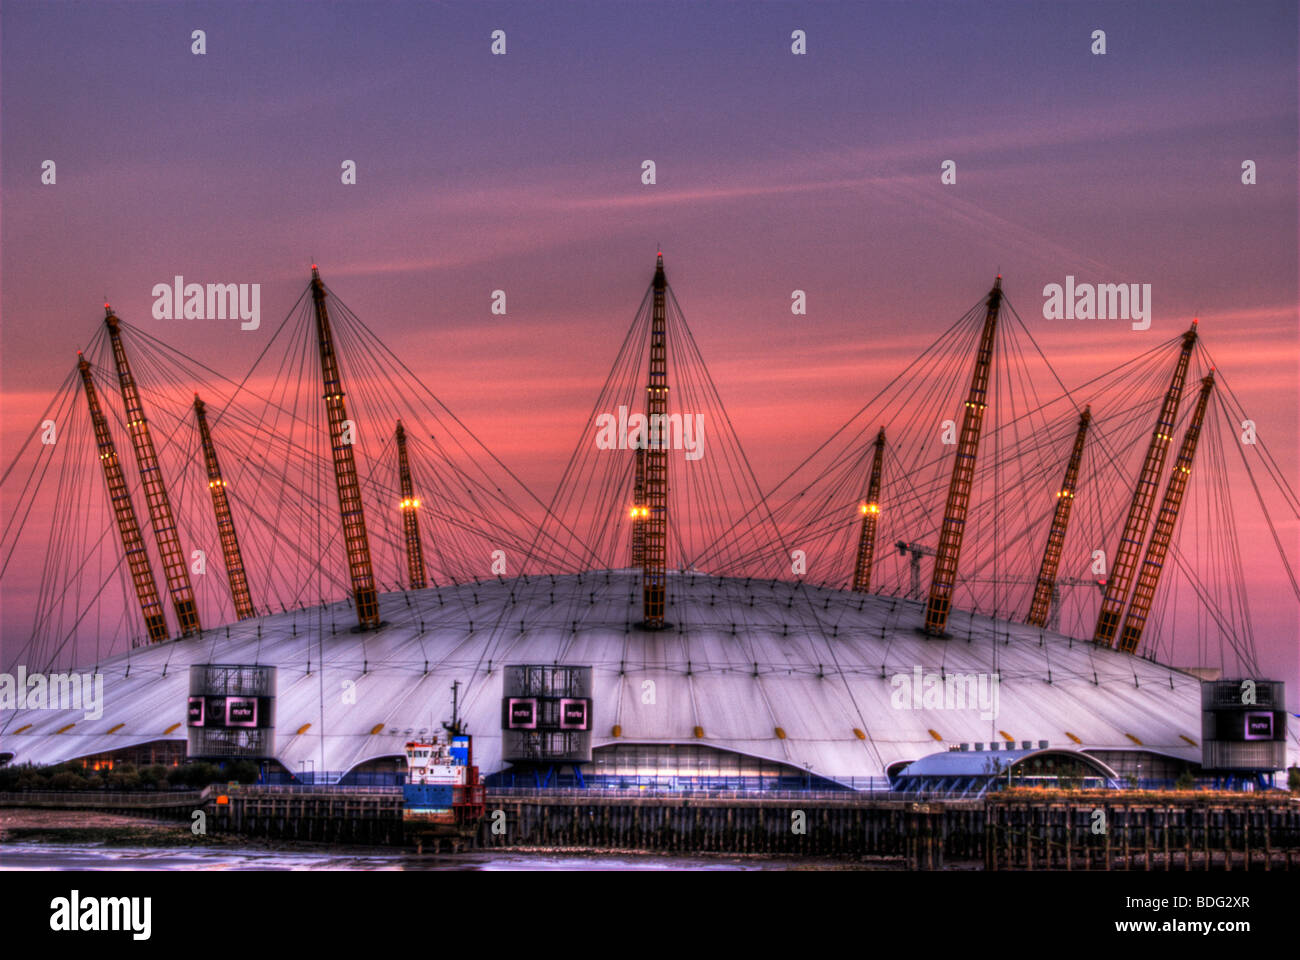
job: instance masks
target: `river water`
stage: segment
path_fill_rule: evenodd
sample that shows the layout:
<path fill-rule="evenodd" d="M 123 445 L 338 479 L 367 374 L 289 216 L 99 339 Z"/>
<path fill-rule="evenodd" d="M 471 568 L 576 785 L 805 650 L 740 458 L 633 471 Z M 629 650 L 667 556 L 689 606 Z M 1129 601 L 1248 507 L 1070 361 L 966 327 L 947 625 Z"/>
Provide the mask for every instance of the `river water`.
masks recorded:
<path fill-rule="evenodd" d="M 772 870 L 863 869 L 863 865 L 811 858 L 704 857 L 593 853 L 497 851 L 436 856 L 374 849 L 310 849 L 276 850 L 203 847 L 189 848 L 7 842 L 0 849 L 0 870 L 198 870 L 203 871 L 252 870 L 292 871 L 333 870 L 436 871 L 663 870 Z"/>

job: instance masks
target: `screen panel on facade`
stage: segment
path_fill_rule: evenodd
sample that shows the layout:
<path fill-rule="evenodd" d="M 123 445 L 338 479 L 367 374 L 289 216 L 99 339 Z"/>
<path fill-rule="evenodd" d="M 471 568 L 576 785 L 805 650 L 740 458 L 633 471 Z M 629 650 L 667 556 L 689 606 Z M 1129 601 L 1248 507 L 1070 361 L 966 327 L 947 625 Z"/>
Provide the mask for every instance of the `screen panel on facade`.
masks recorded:
<path fill-rule="evenodd" d="M 1273 712 L 1253 712 L 1245 714 L 1244 723 L 1244 740 L 1273 740 Z"/>
<path fill-rule="evenodd" d="M 588 729 L 588 700 L 575 698 L 562 698 L 560 702 L 560 729 L 584 730 Z"/>
<path fill-rule="evenodd" d="M 258 715 L 258 701 L 256 697 L 227 697 L 225 704 L 226 727 L 256 727 Z"/>
<path fill-rule="evenodd" d="M 512 729 L 537 729 L 538 702 L 537 698 L 509 698 L 507 702 L 507 728 Z"/>

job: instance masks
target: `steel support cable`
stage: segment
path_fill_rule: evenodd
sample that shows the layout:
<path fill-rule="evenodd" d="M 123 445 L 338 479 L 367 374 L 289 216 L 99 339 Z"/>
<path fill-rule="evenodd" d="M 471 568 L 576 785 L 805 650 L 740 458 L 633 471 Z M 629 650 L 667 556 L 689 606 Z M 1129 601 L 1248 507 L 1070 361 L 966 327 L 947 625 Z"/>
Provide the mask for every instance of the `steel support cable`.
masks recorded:
<path fill-rule="evenodd" d="M 69 514 L 61 512 L 53 515 L 51 522 L 51 547 L 47 549 L 43 563 L 45 572 L 37 587 L 38 592 L 33 617 L 34 621 L 31 633 L 19 656 L 31 654 L 39 642 L 42 648 L 41 652 L 36 653 L 37 658 L 45 658 L 49 630 L 58 628 L 46 621 L 53 617 L 61 616 L 61 611 L 53 610 L 50 580 L 55 563 L 61 563 L 64 558 L 76 555 L 62 546 L 63 526 L 69 519 Z M 66 487 L 61 485 L 54 500 L 60 503 L 66 503 Z M 77 457 L 64 454 L 62 471 L 69 461 L 77 462 Z M 96 546 L 110 535 L 106 527 L 101 533 Z M 66 637 L 64 642 L 57 647 L 51 658 L 61 653 L 67 641 Z M 88 562 L 90 551 L 84 551 L 82 563 Z M 42 472 L 41 487 L 43 484 L 48 465 Z M 65 444 L 62 450 L 67 451 L 72 444 Z M 73 420 L 69 425 L 74 426 L 80 420 Z M 84 485 L 79 484 L 77 489 L 85 489 Z M 81 431 L 73 430 L 73 437 Z"/>
<path fill-rule="evenodd" d="M 38 494 L 42 488 L 50 466 L 54 459 L 54 451 L 49 456 L 36 458 L 19 491 L 16 503 L 0 536 L 0 544 L 9 541 L 10 545 L 0 566 L 0 578 L 7 571 L 14 552 L 29 519 Z M 53 399 L 42 416 L 42 421 L 50 419 L 49 415 L 52 410 L 57 414 L 56 431 L 60 429 L 57 425 L 62 419 L 65 403 L 70 418 L 75 407 L 75 396 L 78 388 L 73 374 L 68 377 L 55 396 L 63 395 L 58 407 L 55 408 Z M 22 454 L 21 450 L 3 476 L 8 477 Z M 32 436 L 41 432 L 39 423 Z M 24 442 L 24 449 L 30 442 L 30 438 Z M 0 478 L 1 485 L 4 478 Z"/>
<path fill-rule="evenodd" d="M 723 469 L 699 470 L 702 496 L 709 509 L 693 512 L 692 517 L 703 517 L 705 529 L 692 532 L 691 543 L 682 542 L 683 566 L 692 567 L 698 558 L 699 544 L 693 539 L 696 532 L 707 538 L 714 537 L 724 521 L 731 498 L 725 486 L 724 471 L 738 500 L 757 493 L 757 483 L 752 491 L 747 488 L 739 470 L 744 454 L 717 390 L 710 391 L 711 382 L 706 365 L 670 287 L 670 308 L 667 312 L 676 336 L 669 341 L 678 358 L 679 379 L 684 388 L 683 395 L 687 398 L 682 416 L 690 416 L 693 408 L 726 427 L 718 431 L 712 447 L 719 444 Z M 715 454 L 709 461 L 716 464 L 720 458 Z M 689 468 L 682 469 L 689 476 Z"/>
<path fill-rule="evenodd" d="M 45 638 L 48 630 L 58 631 L 62 628 L 65 604 L 57 602 L 65 592 L 69 583 L 64 560 L 76 556 L 76 535 L 71 521 L 72 517 L 81 515 L 74 509 L 54 511 L 48 531 L 49 547 L 42 562 L 36 587 L 35 622 L 29 639 Z M 59 494 L 54 501 L 61 506 L 69 505 L 68 491 L 78 499 L 82 489 L 68 485 L 69 470 L 75 470 L 78 458 L 62 456 L 54 480 Z M 48 475 L 48 466 L 55 460 L 52 456 L 45 458 L 45 467 L 41 472 L 40 486 L 44 486 Z M 73 423 L 69 422 L 65 431 L 65 439 L 69 439 Z M 43 615 L 53 621 L 47 625 L 40 624 Z"/>
<path fill-rule="evenodd" d="M 907 403 L 907 395 L 917 396 L 927 389 L 927 381 L 937 375 L 940 379 L 947 377 L 943 369 L 936 368 L 936 373 L 929 372 L 929 367 L 935 364 L 955 370 L 955 357 L 936 351 L 922 357 L 907 369 L 913 369 L 914 376 L 908 379 L 901 373 L 890 386 L 877 395 L 877 400 L 891 393 L 900 394 L 899 400 L 883 402 L 886 409 L 892 404 L 911 411 L 910 416 L 913 421 L 930 416 L 920 405 Z M 855 460 L 860 462 L 864 450 L 850 446 L 835 456 L 829 466 L 821 471 L 810 484 L 772 511 L 774 516 L 781 516 L 790 505 L 805 497 L 821 479 L 829 475 L 834 478 L 831 491 L 821 498 L 810 502 L 810 508 L 803 512 L 794 532 L 807 529 L 810 518 L 842 511 L 846 507 L 840 504 L 832 507 L 835 485 L 844 481 L 845 463 L 852 470 Z M 905 427 L 902 433 L 897 432 L 896 415 L 882 412 L 880 417 L 874 418 L 860 430 L 859 436 L 865 436 L 869 430 L 873 441 L 876 421 L 883 419 L 887 430 L 897 436 L 907 436 L 912 432 Z M 752 525 L 745 533 L 754 537 Z M 771 493 L 765 499 L 771 504 Z"/>
<path fill-rule="evenodd" d="M 730 435 L 735 437 L 734 427 L 722 404 L 714 382 L 701 360 L 702 379 L 706 382 L 711 397 L 715 399 Z M 670 287 L 668 292 L 673 308 L 681 322 L 681 326 L 694 357 L 700 357 L 700 352 L 692 332 L 682 316 L 680 307 Z M 751 465 L 744 453 L 742 448 L 738 452 L 746 471 L 746 475 L 756 491 L 760 490 Z M 772 521 L 774 530 L 782 549 L 783 556 L 789 555 L 788 545 L 782 537 L 779 527 Z M 812 619 L 826 640 L 825 626 L 815 612 Z M 763 506 L 764 502 L 761 495 L 756 508 Z M 698 567 L 698 557 L 689 565 Z M 770 509 L 767 514 L 771 519 Z"/>
<path fill-rule="evenodd" d="M 825 628 L 817 614 L 812 608 L 811 599 L 801 582 L 797 588 L 803 593 L 805 601 L 809 601 L 809 609 L 812 614 L 814 622 L 822 635 L 824 643 L 832 661 L 841 678 L 846 692 L 865 729 L 867 725 L 863 712 L 839 662 L 837 654 L 825 634 Z M 772 519 L 773 526 L 781 544 L 783 555 L 788 554 L 788 545 L 781 536 L 779 528 Z M 767 498 L 760 495 L 758 507 L 764 508 L 770 520 L 772 511 L 767 506 Z M 869 742 L 878 762 L 883 762 L 883 758 L 873 738 Z M 753 473 L 752 466 L 746 457 L 745 464 L 750 478 L 757 490 L 758 485 Z M 686 329 L 690 342 L 694 345 L 694 339 L 687 327 Z M 676 303 L 676 299 L 670 292 L 674 305 L 680 313 L 680 308 Z M 727 427 L 734 432 L 734 428 L 727 417 Z M 713 386 L 711 378 L 709 378 L 710 386 Z M 871 737 L 870 730 L 866 736 Z M 716 386 L 713 392 L 716 396 Z M 698 347 L 694 348 L 698 354 Z"/>
<path fill-rule="evenodd" d="M 949 334 L 960 327 L 965 319 L 964 315 L 931 344 L 910 364 L 883 387 L 854 414 L 806 457 L 767 493 L 763 495 L 759 506 L 766 507 L 773 499 L 778 491 L 806 466 L 834 443 L 839 436 L 851 427 L 853 423 L 881 397 L 885 395 L 912 367 L 921 362 L 942 344 Z M 742 521 L 748 518 L 743 516 L 727 532 L 727 536 Z"/>
<path fill-rule="evenodd" d="M 1268 446 L 1260 436 L 1256 434 L 1254 446 L 1259 450 L 1267 472 L 1290 507 L 1295 517 L 1300 518 L 1300 494 L 1285 481 L 1286 472 L 1282 469 Z M 1248 414 L 1243 404 L 1232 389 L 1228 380 L 1202 341 L 1198 340 L 1198 350 L 1203 354 L 1206 364 L 1216 371 L 1216 393 L 1227 396 L 1232 406 L 1225 401 L 1223 407 L 1225 418 L 1231 423 L 1234 416 L 1241 419 L 1252 419 Z M 1241 428 L 1234 422 L 1231 431 L 1235 437 Z"/>
<path fill-rule="evenodd" d="M 855 485 L 861 482 L 860 476 L 862 459 L 866 454 L 866 450 L 858 450 L 856 457 L 857 463 L 849 463 L 851 474 L 843 471 L 832 481 L 832 489 L 810 510 L 803 513 L 805 518 L 844 512 L 847 505 L 824 506 L 835 502 L 837 496 L 836 491 L 850 478 Z M 884 413 L 878 419 L 883 419 L 887 430 L 894 436 L 906 439 L 913 434 L 912 425 L 922 420 L 933 420 L 933 414 L 920 404 L 907 402 L 908 392 L 902 395 L 902 409 L 912 411 L 901 432 L 898 429 L 896 415 Z M 938 370 L 931 375 L 923 365 L 909 388 L 907 380 L 897 384 L 901 388 L 908 388 L 911 396 L 917 396 L 923 390 L 927 390 L 926 382 L 936 376 L 941 380 L 949 377 L 945 370 Z M 924 501 L 912 482 L 913 469 L 905 468 L 896 472 L 912 489 L 915 500 Z M 896 503 L 891 509 L 897 516 L 905 516 L 908 505 Z M 947 368 L 956 371 L 956 356 L 947 358 Z M 944 355 L 936 355 L 933 359 L 945 363 Z M 946 400 L 940 396 L 938 404 L 946 404 Z M 842 462 L 846 461 L 843 452 L 838 459 Z M 792 498 L 790 502 L 802 497 L 802 493 Z M 806 519 L 801 529 L 808 530 Z M 897 445 L 898 449 L 906 450 L 905 445 Z"/>
<path fill-rule="evenodd" d="M 270 397 L 264 398 L 260 417 L 255 421 L 251 432 L 255 437 L 264 432 L 267 411 L 278 410 L 282 413 L 287 411 L 280 401 L 276 400 L 274 394 Z M 285 606 L 283 598 L 278 596 L 278 591 L 274 588 L 275 581 L 271 580 L 267 582 L 264 595 L 270 598 L 278 598 L 282 607 Z M 281 332 L 286 328 L 290 319 L 295 315 L 292 311 L 282 323 L 276 335 L 263 351 L 259 361 L 264 357 Z M 236 469 L 241 476 L 244 472 L 250 461 L 249 457 L 235 457 Z M 285 506 L 287 491 L 282 482 L 278 491 L 281 508 Z M 214 422 L 236 408 L 233 403 L 223 406 Z M 181 356 L 193 364 L 207 369 L 205 365 L 200 364 L 173 348 L 170 352 Z M 285 518 L 285 512 L 281 509 L 276 511 L 277 522 L 276 526 L 282 526 Z M 259 490 L 254 492 L 255 497 L 260 491 L 260 487 L 264 484 L 266 473 L 259 474 L 258 484 Z M 292 439 L 292 433 L 289 433 L 289 451 L 291 455 L 296 452 L 301 453 L 300 449 L 295 451 Z M 285 370 L 285 361 L 290 354 L 286 353 L 280 363 L 282 375 Z M 251 370 L 244 382 L 237 389 L 248 389 L 246 386 L 247 380 L 253 375 Z M 296 410 L 287 410 L 293 420 L 299 419 Z M 250 538 L 250 547 L 255 545 L 257 538 Z M 282 481 L 288 478 L 286 474 L 276 476 Z M 281 538 L 273 535 L 271 539 L 273 544 Z M 150 343 L 162 343 L 154 338 L 149 337 Z M 143 354 L 148 351 L 137 351 Z M 277 381 L 284 378 L 278 376 Z M 301 371 L 299 378 L 301 383 Z M 300 305 L 302 300 L 300 296 Z"/>
<path fill-rule="evenodd" d="M 30 435 L 20 445 L 18 451 L 0 479 L 0 489 L 21 459 L 34 438 L 43 432 L 42 425 L 46 420 L 54 419 L 57 431 L 63 431 L 58 425 L 63 419 L 65 408 L 71 418 L 71 411 L 75 409 L 75 397 L 79 391 L 78 376 L 74 369 L 52 395 L 50 401 Z M 31 509 L 30 501 L 26 510 L 22 510 L 22 504 L 28 500 L 29 492 L 33 501 L 44 479 L 49 461 L 53 459 L 53 451 L 47 458 L 44 466 L 39 465 L 42 457 L 38 454 L 19 491 L 15 504 L 0 536 L 0 545 L 8 540 L 12 532 L 16 540 L 24 528 Z M 12 546 L 0 570 L 0 578 L 7 569 L 12 550 Z M 22 518 L 15 532 L 13 524 L 21 514 Z M 42 471 L 38 479 L 37 474 L 38 465 Z M 56 417 L 49 416 L 53 412 Z"/>
<path fill-rule="evenodd" d="M 343 304 L 343 309 L 349 313 L 360 328 L 380 344 L 383 350 L 413 381 L 419 387 L 483 450 L 531 499 L 545 510 L 546 506 L 499 458 L 488 449 L 468 427 L 419 380 L 401 358 L 383 344 L 356 315 Z M 331 297 L 341 304 L 337 297 L 331 292 Z M 478 462 L 471 460 L 476 466 Z"/>
<path fill-rule="evenodd" d="M 620 348 L 604 384 L 597 395 L 594 408 L 585 425 L 547 508 L 547 518 L 553 518 L 574 537 L 573 525 L 565 523 L 561 518 L 571 514 L 576 496 L 579 503 L 605 502 L 609 501 L 590 501 L 592 476 L 602 462 L 589 445 L 598 412 L 623 398 L 615 396 L 613 391 L 623 389 L 617 385 L 621 379 L 621 370 L 630 369 L 629 378 L 635 375 L 634 346 L 640 338 L 638 331 L 643 323 L 647 323 L 645 309 L 649 294 L 648 290 Z M 601 547 L 590 542 L 599 527 L 602 517 L 596 516 L 585 522 L 579 517 L 577 524 L 585 527 L 587 534 L 577 537 L 586 547 L 588 557 L 598 566 L 605 564 L 606 559 L 601 556 Z M 536 555 L 537 541 L 536 536 L 529 556 Z M 620 509 L 623 498 L 619 496 Z"/>
<path fill-rule="evenodd" d="M 578 534 L 573 526 L 561 519 L 571 513 L 575 496 L 582 498 L 579 502 L 589 502 L 592 474 L 600 460 L 592 459 L 599 456 L 589 448 L 591 430 L 594 426 L 597 412 L 616 401 L 612 392 L 621 372 L 629 363 L 632 345 L 637 338 L 637 331 L 643 320 L 643 310 L 647 300 L 643 298 L 642 305 L 626 335 L 605 382 L 597 396 L 593 410 L 571 455 L 547 509 L 547 513 L 529 549 L 529 557 L 535 557 L 547 523 L 553 520 L 573 539 L 577 539 L 585 548 L 587 558 L 598 566 L 605 562 L 599 546 L 593 546 L 591 540 L 601 518 L 596 517 L 585 523 L 580 517 L 577 522 L 588 530 L 585 535 Z M 576 481 L 584 486 L 578 488 Z"/>
<path fill-rule="evenodd" d="M 253 425 L 249 432 L 255 440 L 263 431 L 268 411 L 279 411 L 297 419 L 296 411 L 288 410 L 273 394 L 264 396 L 248 387 L 247 383 L 262 360 L 286 328 L 303 300 L 300 296 L 299 301 L 281 323 L 275 334 L 262 351 L 253 367 L 241 382 L 237 383 L 212 370 L 204 364 L 138 328 L 124 323 L 123 328 L 131 333 L 133 351 L 142 356 L 155 356 L 170 361 L 187 374 L 193 375 L 173 358 L 178 357 L 195 367 L 211 373 L 218 379 L 235 386 L 235 393 L 228 399 L 221 397 L 222 404 L 211 421 L 216 425 L 229 417 L 242 419 L 235 399 L 242 392 L 262 401 L 259 407 L 260 415 L 254 420 L 247 421 Z M 236 453 L 232 478 L 239 487 L 250 463 L 250 457 L 240 455 L 235 443 L 230 448 Z M 265 598 L 275 596 L 274 581 L 269 579 L 259 591 Z M 264 472 L 258 475 L 258 490 L 253 493 L 255 497 L 259 495 L 265 476 Z M 288 447 L 291 453 L 305 451 L 295 450 L 290 433 Z M 230 440 L 236 440 L 239 434 L 227 434 Z M 283 523 L 283 514 L 277 511 L 278 520 Z M 255 546 L 256 538 L 251 538 L 249 546 Z M 284 358 L 280 369 L 284 372 Z M 276 377 L 278 383 L 284 377 Z M 281 492 L 281 502 L 285 495 Z"/>
<path fill-rule="evenodd" d="M 918 424 L 931 423 L 952 405 L 960 402 L 955 396 L 934 389 L 934 383 L 947 384 L 960 374 L 963 362 L 978 339 L 977 311 L 972 310 L 965 318 L 967 329 L 958 332 L 950 351 L 933 353 L 926 362 L 912 365 L 916 368 L 912 377 L 904 379 L 902 374 L 895 379 L 896 394 L 893 400 L 881 397 L 883 409 L 875 420 L 883 420 L 885 428 L 892 435 L 902 439 L 894 445 L 903 452 L 911 437 L 916 445 L 913 457 L 919 457 L 926 444 L 920 437 L 929 436 L 929 430 L 918 429 Z M 857 438 L 874 441 L 871 424 L 865 422 Z M 896 409 L 904 410 L 906 419 L 899 427 Z M 839 458 L 847 458 L 852 448 L 846 448 Z M 868 444 L 855 448 L 862 452 L 869 448 Z M 833 504 L 830 509 L 840 509 L 845 505 Z M 837 466 L 833 461 L 827 470 L 834 470 Z M 932 463 L 941 463 L 943 458 L 938 456 Z M 928 403 L 922 402 L 925 397 L 933 398 Z"/>

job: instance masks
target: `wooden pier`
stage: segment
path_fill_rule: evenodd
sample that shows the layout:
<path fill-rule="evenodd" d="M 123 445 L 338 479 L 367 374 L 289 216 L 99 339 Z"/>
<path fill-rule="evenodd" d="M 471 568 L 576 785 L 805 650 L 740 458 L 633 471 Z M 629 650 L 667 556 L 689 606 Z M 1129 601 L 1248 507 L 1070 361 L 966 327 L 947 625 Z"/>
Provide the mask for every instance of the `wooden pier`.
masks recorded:
<path fill-rule="evenodd" d="M 983 801 L 971 800 L 938 804 L 876 799 L 850 793 L 774 797 L 740 793 L 723 795 L 631 797 L 574 791 L 521 797 L 488 793 L 486 815 L 479 828 L 478 841 L 481 848 L 564 847 L 680 853 L 726 853 L 813 856 L 889 860 L 902 869 L 941 870 L 948 859 L 978 862 L 983 855 L 984 833 Z"/>
<path fill-rule="evenodd" d="M 775 798 L 746 795 L 691 797 L 625 797 L 575 792 L 524 797 L 491 794 L 477 840 L 484 848 L 541 847 L 794 855 L 890 861 L 904 870 L 936 870 L 951 866 L 995 870 L 1290 870 L 1300 865 L 1300 798 L 1279 794 L 1182 793 L 1155 797 L 1108 792 L 1064 798 L 996 794 L 983 800 L 915 801 L 829 794 Z"/>
<path fill-rule="evenodd" d="M 1103 870 L 1179 871 L 1288 870 L 1300 865 L 1300 801 L 1281 795 L 1190 793 L 1181 796 L 1153 798 L 1098 795 L 1082 800 L 1042 800 L 996 795 L 986 802 L 985 868 L 989 870 Z"/>
<path fill-rule="evenodd" d="M 486 813 L 476 832 L 435 830 L 402 820 L 402 791 L 395 787 L 213 786 L 199 793 L 38 793 L 0 795 L 0 805 L 95 809 L 185 820 L 204 809 L 208 831 L 294 841 L 411 846 L 433 850 L 574 849 L 694 854 L 705 853 L 828 857 L 914 870 L 967 869 L 997 871 L 1288 871 L 1300 866 L 1300 797 L 1283 793 L 1239 794 L 1208 792 L 1163 793 L 1010 791 L 982 799 L 920 801 L 849 792 L 763 794 L 735 793 L 633 795 L 583 790 L 500 790 L 487 793 Z"/>
<path fill-rule="evenodd" d="M 416 846 L 417 851 L 457 853 L 473 846 L 473 831 L 454 824 L 403 818 L 403 795 L 400 787 L 332 787 L 243 786 L 207 788 L 203 796 L 210 830 L 274 839 L 334 843 Z"/>
<path fill-rule="evenodd" d="M 209 829 L 275 839 L 338 843 L 389 844 L 403 843 L 401 811 L 403 799 L 400 787 L 359 789 L 323 786 L 311 787 L 238 786 L 230 788 L 209 787 L 205 792 L 205 808 L 208 812 Z"/>

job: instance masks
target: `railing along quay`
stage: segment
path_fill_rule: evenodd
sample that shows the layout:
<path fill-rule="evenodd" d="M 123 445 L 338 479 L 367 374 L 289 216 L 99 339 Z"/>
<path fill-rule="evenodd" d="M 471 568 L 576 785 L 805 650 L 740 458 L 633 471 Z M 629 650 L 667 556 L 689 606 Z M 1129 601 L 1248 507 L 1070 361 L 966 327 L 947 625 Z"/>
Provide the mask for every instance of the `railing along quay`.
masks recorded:
<path fill-rule="evenodd" d="M 1235 795 L 1216 793 L 1190 793 L 1179 796 L 1132 797 L 1099 795 L 1084 799 L 992 795 L 986 806 L 984 858 L 987 870 L 1121 870 L 1130 871 L 1289 870 L 1300 867 L 1300 799 L 1285 794 Z"/>
<path fill-rule="evenodd" d="M 197 809 L 201 804 L 201 791 L 105 791 L 83 790 L 79 791 L 22 791 L 0 792 L 0 806 L 78 809 L 102 809 L 126 812 L 178 808 Z"/>
<path fill-rule="evenodd" d="M 844 791 L 614 790 L 499 788 L 487 792 L 486 814 L 472 840 L 480 849 L 541 848 L 835 857 L 853 860 L 874 859 L 906 869 L 1065 870 L 1290 870 L 1300 866 L 1300 797 L 1285 793 L 1174 792 L 1157 794 L 1015 791 L 974 799 L 918 800 L 912 795 Z M 390 786 L 212 785 L 199 792 L 38 791 L 0 794 L 0 805 L 91 809 L 185 818 L 198 808 L 206 811 L 208 830 L 293 840 L 382 844 L 410 843 L 412 834 L 403 828 L 401 788 Z"/>

